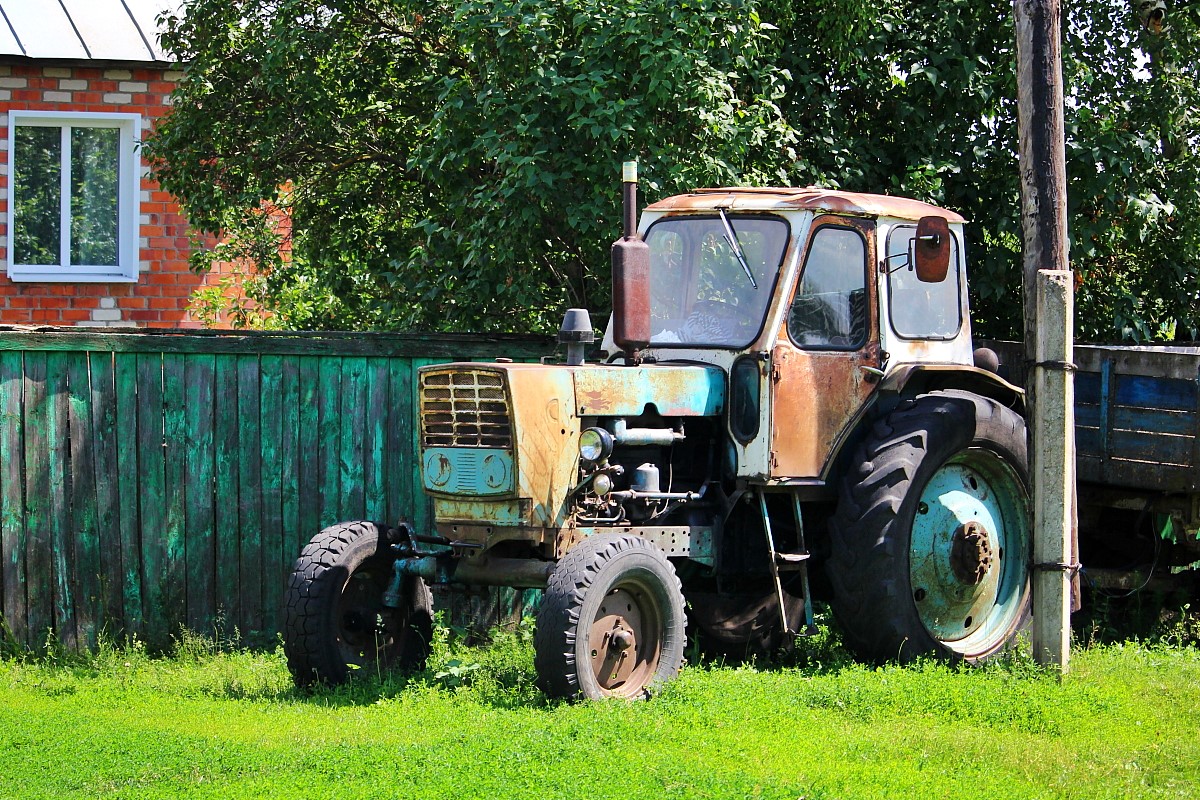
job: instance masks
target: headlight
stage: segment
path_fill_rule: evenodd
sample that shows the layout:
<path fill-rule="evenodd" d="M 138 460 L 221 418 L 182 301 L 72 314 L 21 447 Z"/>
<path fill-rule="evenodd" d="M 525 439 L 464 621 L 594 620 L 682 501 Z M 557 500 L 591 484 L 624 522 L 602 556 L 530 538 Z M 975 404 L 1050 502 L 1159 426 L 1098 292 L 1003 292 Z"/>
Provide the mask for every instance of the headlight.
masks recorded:
<path fill-rule="evenodd" d="M 585 430 L 579 435 L 579 453 L 582 460 L 593 463 L 597 463 L 604 460 L 611 454 L 613 445 L 613 437 L 608 431 L 602 428 L 593 427 Z"/>

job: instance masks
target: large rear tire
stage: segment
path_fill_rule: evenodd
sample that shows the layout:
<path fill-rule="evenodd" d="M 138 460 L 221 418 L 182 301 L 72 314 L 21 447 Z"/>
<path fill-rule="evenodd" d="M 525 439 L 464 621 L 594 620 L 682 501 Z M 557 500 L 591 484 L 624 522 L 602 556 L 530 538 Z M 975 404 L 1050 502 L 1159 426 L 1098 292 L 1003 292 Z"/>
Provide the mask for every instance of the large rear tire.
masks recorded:
<path fill-rule="evenodd" d="M 902 404 L 878 424 L 857 453 L 842 482 L 837 512 L 831 521 L 832 555 L 827 568 L 834 590 L 832 607 L 849 647 L 862 658 L 879 661 L 934 655 L 972 662 L 987 658 L 1008 646 L 1029 618 L 1029 565 L 1031 549 L 1031 522 L 1025 424 L 1020 415 L 992 400 L 968 392 L 947 390 L 926 394 Z"/>
<path fill-rule="evenodd" d="M 393 667 L 420 668 L 428 655 L 432 629 L 432 597 L 428 588 L 420 578 L 407 578 L 402 591 L 403 601 L 398 609 L 383 605 L 383 596 L 390 583 L 395 558 L 389 550 L 384 526 L 369 522 L 347 522 L 323 529 L 303 550 L 290 577 L 285 599 L 284 648 L 293 681 L 301 688 L 318 683 L 333 685 L 345 682 L 355 671 L 364 670 L 372 676 Z"/>
<path fill-rule="evenodd" d="M 535 659 L 539 685 L 547 695 L 569 699 L 642 698 L 655 686 L 675 677 L 683 662 L 686 622 L 680 582 L 670 562 L 653 543 L 636 536 L 601 534 L 588 537 L 570 550 L 559 562 L 551 576 L 538 612 L 535 642 Z"/>

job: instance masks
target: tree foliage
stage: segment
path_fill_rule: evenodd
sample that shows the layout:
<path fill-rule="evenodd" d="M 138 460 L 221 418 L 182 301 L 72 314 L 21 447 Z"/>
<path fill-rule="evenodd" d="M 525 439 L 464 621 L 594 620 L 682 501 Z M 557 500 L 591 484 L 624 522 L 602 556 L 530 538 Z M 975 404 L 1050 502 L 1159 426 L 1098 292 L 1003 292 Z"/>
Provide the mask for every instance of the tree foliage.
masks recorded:
<path fill-rule="evenodd" d="M 190 65 L 172 113 L 149 144 L 159 181 L 183 200 L 190 220 L 201 230 L 226 236 L 227 245 L 200 258 L 248 256 L 265 267 L 258 292 L 294 326 L 521 330 L 554 328 L 566 305 L 606 307 L 609 243 L 618 235 L 619 163 L 634 155 L 652 192 L 677 192 L 699 184 L 782 181 L 791 135 L 776 106 L 784 76 L 769 57 L 769 33 L 750 4 L 736 0 L 582 0 L 437 3 L 400 0 L 189 0 L 183 17 L 169 18 L 164 43 Z M 279 215 L 263 212 L 264 202 L 288 215 L 292 236 L 290 258 L 274 257 Z"/>
<path fill-rule="evenodd" d="M 650 199 L 704 184 L 788 182 L 909 195 L 946 205 L 967 215 L 975 328 L 986 336 L 1014 335 L 1020 328 L 1020 242 L 1012 6 L 999 0 L 946 0 L 934 8 L 914 0 L 643 0 L 511 0 L 447 3 L 389 0 L 185 0 L 183 16 L 169 20 L 164 43 L 190 66 L 172 113 L 149 144 L 157 175 L 201 231 L 224 234 L 225 244 L 199 259 L 245 255 L 264 265 L 257 292 L 283 323 L 301 327 L 551 330 L 568 304 L 607 310 L 607 244 L 618 234 L 617 162 L 637 155 Z M 1065 0 L 1064 45 L 1072 264 L 1078 275 L 1077 334 L 1089 340 L 1195 337 L 1200 320 L 1200 162 L 1198 2 L 1174 2 L 1161 34 L 1142 30 L 1127 0 Z M 264 202 L 287 213 L 291 253 L 278 257 L 279 215 L 264 212 Z"/>

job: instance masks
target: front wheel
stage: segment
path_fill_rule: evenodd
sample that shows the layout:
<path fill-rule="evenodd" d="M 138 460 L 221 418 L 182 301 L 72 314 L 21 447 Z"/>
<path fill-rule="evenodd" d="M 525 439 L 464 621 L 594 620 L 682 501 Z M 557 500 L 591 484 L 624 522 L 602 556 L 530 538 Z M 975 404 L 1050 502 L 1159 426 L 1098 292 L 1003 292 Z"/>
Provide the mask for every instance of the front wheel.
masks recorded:
<path fill-rule="evenodd" d="M 600 534 L 585 538 L 560 560 L 551 576 L 536 618 L 535 657 L 539 686 L 550 696 L 571 699 L 644 698 L 652 687 L 674 677 L 682 665 L 686 624 L 681 584 L 671 564 L 654 544 L 636 536 Z"/>
<path fill-rule="evenodd" d="M 371 675 L 391 667 L 420 668 L 427 657 L 432 630 L 432 596 L 421 578 L 406 578 L 399 607 L 384 606 L 383 596 L 392 578 L 395 557 L 390 553 L 383 526 L 369 522 L 349 522 L 328 527 L 315 536 L 301 553 L 292 572 L 286 592 L 284 623 L 284 648 L 289 668 L 297 687 L 306 687 L 315 683 L 338 684 L 345 682 L 356 670 L 366 669 Z"/>
<path fill-rule="evenodd" d="M 872 660 L 907 660 L 929 654 L 971 661 L 982 660 L 1009 645 L 1029 617 L 1029 566 L 1031 547 L 1031 522 L 1025 424 L 1019 414 L 990 399 L 967 392 L 947 390 L 926 394 L 904 404 L 881 421 L 856 454 L 842 484 L 837 511 L 831 522 L 833 552 L 827 568 L 834 588 L 832 607 L 849 646 L 860 656 Z"/>

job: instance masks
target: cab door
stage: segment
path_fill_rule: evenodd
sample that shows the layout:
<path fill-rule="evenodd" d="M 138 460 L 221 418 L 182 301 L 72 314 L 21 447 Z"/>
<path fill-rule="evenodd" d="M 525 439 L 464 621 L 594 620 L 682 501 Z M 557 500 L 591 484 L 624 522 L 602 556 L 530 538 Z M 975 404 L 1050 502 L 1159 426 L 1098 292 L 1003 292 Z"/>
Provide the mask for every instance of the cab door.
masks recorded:
<path fill-rule="evenodd" d="M 877 385 L 877 372 L 881 367 L 876 289 L 875 221 L 827 215 L 816 218 L 811 226 L 804 259 L 777 342 L 772 352 L 771 435 L 769 474 L 770 479 L 820 479 L 838 440 Z"/>

